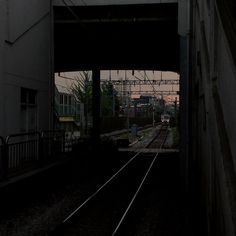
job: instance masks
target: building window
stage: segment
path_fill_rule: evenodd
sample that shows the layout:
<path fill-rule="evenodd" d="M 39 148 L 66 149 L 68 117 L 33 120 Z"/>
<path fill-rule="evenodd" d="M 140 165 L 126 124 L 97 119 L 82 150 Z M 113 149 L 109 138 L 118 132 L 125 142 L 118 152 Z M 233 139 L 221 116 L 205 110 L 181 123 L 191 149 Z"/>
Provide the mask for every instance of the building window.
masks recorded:
<path fill-rule="evenodd" d="M 71 105 L 72 104 L 71 100 L 72 102 L 71 97 L 71 96 L 68 97 L 69 103 L 67 104 Z"/>
<path fill-rule="evenodd" d="M 21 132 L 29 132 L 36 131 L 37 129 L 37 91 L 32 89 L 25 88 L 21 88 Z"/>
<path fill-rule="evenodd" d="M 64 95 L 64 105 L 67 105 L 68 103 L 67 95 Z"/>
<path fill-rule="evenodd" d="M 63 95 L 60 95 L 60 101 L 59 99 L 60 105 L 63 105 Z"/>

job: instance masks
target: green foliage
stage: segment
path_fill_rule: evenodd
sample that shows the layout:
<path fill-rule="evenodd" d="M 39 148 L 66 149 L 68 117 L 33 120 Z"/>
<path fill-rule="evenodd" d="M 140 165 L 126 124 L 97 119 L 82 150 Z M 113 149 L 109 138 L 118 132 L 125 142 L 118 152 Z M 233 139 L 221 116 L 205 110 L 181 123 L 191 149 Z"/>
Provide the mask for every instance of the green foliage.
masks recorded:
<path fill-rule="evenodd" d="M 80 72 L 79 72 L 76 78 L 75 77 L 76 81 L 71 87 L 71 92 L 74 96 L 77 101 L 78 102 L 83 104 L 84 105 L 84 109 L 82 113 L 80 114 L 84 114 L 84 123 L 82 122 L 83 118 L 82 116 L 81 121 L 81 132 L 84 134 L 88 134 L 88 129 L 89 129 L 88 125 L 89 117 L 91 117 L 92 113 L 92 75 L 91 71 L 82 71 Z M 112 83 L 107 82 L 109 83 L 104 84 L 101 89 L 101 116 L 104 117 L 113 117 L 119 114 L 119 101 L 117 96 L 117 92 L 114 88 L 112 84 Z"/>
<path fill-rule="evenodd" d="M 91 83 L 91 72 L 87 71 L 81 71 L 75 79 L 76 79 L 76 81 L 71 87 L 71 91 L 78 103 L 84 104 L 84 110 L 83 112 L 85 121 L 83 125 L 81 120 L 82 127 L 81 125 L 81 134 L 88 134 L 88 120 L 89 116 L 92 112 L 92 87 L 90 81 Z"/>
<path fill-rule="evenodd" d="M 92 105 L 92 88 L 90 84 L 91 78 L 91 72 L 87 71 L 81 71 L 77 77 L 76 78 L 76 83 L 74 83 L 71 87 L 71 91 L 74 96 L 79 103 L 83 103 L 85 106 L 87 110 L 87 113 L 91 113 Z"/>
<path fill-rule="evenodd" d="M 101 115 L 104 116 L 115 116 L 118 114 L 119 110 L 119 101 L 117 96 L 117 92 L 112 84 L 113 83 L 106 83 L 105 85 L 104 83 L 101 89 Z"/>

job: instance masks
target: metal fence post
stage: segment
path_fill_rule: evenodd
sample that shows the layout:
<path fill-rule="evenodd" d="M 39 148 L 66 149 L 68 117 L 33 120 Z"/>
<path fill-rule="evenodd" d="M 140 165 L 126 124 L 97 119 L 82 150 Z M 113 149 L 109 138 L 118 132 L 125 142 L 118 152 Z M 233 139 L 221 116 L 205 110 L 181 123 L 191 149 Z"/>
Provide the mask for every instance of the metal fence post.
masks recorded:
<path fill-rule="evenodd" d="M 44 150 L 44 143 L 43 132 L 42 132 L 40 133 L 39 134 L 39 139 L 38 143 L 39 141 L 38 147 L 38 151 L 39 163 L 39 167 L 44 167 L 45 163 L 45 158 L 44 153 L 45 155 Z"/>
<path fill-rule="evenodd" d="M 65 131 L 62 131 L 62 153 L 66 152 L 65 151 Z"/>
<path fill-rule="evenodd" d="M 9 163 L 8 154 L 8 149 L 9 151 L 8 146 L 6 143 L 5 143 L 3 147 L 3 179 L 6 180 L 8 179 Z"/>
<path fill-rule="evenodd" d="M 1 145 L 1 156 L 0 165 L 1 163 L 0 169 L 1 171 L 0 176 L 2 180 L 4 180 L 8 179 L 8 146 L 5 141 L 2 137 L 0 137 Z"/>
<path fill-rule="evenodd" d="M 40 160 L 39 153 L 39 149 L 40 149 L 39 145 L 40 133 L 38 132 L 29 132 L 27 133 L 18 133 L 7 136 L 5 141 L 6 145 L 5 150 L 6 154 L 3 156 L 7 156 L 7 160 L 4 160 L 4 165 L 7 166 L 8 173 L 8 177 L 11 177 L 11 175 L 15 175 L 20 174 L 29 170 L 37 168 L 38 165 Z"/>

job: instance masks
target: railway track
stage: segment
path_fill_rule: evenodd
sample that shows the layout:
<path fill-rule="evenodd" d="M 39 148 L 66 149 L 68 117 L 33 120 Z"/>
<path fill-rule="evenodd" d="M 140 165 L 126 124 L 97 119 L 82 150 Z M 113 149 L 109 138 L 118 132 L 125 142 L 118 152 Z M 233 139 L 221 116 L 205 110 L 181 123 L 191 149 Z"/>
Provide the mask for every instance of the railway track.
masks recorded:
<path fill-rule="evenodd" d="M 130 210 L 132 210 L 133 205 L 147 178 L 158 157 L 158 153 L 148 153 L 138 152 L 99 188 L 79 206 L 65 218 L 61 224 L 49 235 L 53 236 L 66 235 L 66 236 L 79 235 L 85 236 L 86 235 L 99 236 L 112 235 L 118 235 L 124 223 L 127 224 L 126 220 Z M 161 149 L 167 136 L 168 130 L 168 125 L 163 125 L 157 135 L 146 147 L 150 148 L 152 145 Z"/>
<path fill-rule="evenodd" d="M 167 124 L 162 124 L 161 128 L 160 129 L 157 133 L 155 137 L 147 144 L 146 148 L 162 148 L 163 145 L 162 144 L 164 139 L 165 141 L 168 134 L 168 129 L 169 125 Z"/>

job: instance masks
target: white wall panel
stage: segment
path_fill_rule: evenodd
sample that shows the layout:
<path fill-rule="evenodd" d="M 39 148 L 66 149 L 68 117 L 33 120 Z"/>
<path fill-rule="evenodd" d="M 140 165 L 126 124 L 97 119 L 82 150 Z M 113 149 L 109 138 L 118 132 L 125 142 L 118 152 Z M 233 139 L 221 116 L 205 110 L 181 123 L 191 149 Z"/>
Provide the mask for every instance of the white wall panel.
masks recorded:
<path fill-rule="evenodd" d="M 43 18 L 45 14 L 49 13 L 50 5 L 50 1 L 48 0 L 40 0 L 42 1 L 36 0 L 8 0 L 7 6 L 8 24 L 9 36 L 8 40 L 10 41 L 14 41 L 15 40 L 36 23 L 42 18 Z"/>
<path fill-rule="evenodd" d="M 39 129 L 49 129 L 49 118 L 51 114 L 50 102 L 50 92 L 51 90 L 50 83 L 52 71 L 51 58 L 51 34 L 52 30 L 51 26 L 50 9 L 50 0 L 14 0 L 0 1 L 0 135 L 4 136 L 21 131 L 20 123 L 21 111 L 20 95 L 21 87 L 23 87 L 37 90 L 38 98 L 38 108 Z"/>

